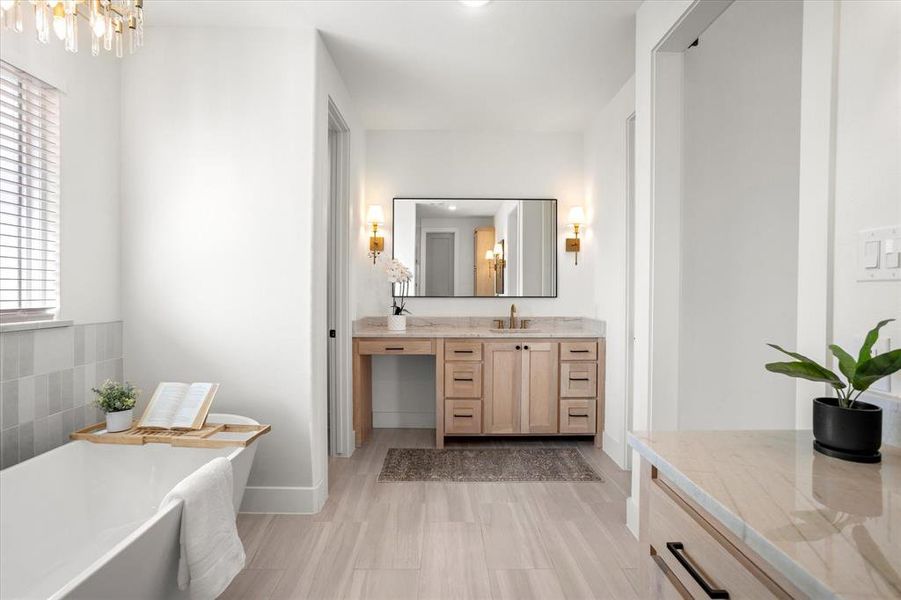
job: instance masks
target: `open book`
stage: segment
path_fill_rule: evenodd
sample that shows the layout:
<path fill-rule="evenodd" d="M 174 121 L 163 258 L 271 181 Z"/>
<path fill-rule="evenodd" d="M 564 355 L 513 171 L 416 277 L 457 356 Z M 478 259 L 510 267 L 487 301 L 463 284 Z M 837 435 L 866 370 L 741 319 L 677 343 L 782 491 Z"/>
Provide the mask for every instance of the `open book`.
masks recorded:
<path fill-rule="evenodd" d="M 202 428 L 219 385 L 215 383 L 195 383 L 191 384 L 171 382 L 162 382 L 158 386 L 139 422 L 138 427 L 165 429 L 187 429 L 194 430 Z"/>

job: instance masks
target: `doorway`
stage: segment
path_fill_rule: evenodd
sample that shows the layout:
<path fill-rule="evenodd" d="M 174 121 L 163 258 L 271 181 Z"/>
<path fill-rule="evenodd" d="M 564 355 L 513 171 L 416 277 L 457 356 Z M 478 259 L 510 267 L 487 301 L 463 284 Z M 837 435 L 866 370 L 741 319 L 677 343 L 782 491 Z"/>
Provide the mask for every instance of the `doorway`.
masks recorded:
<path fill-rule="evenodd" d="M 351 371 L 351 333 L 350 310 L 347 300 L 350 288 L 348 251 L 350 238 L 349 223 L 350 206 L 349 195 L 350 130 L 333 101 L 329 98 L 328 109 L 327 245 L 326 315 L 328 336 L 327 343 L 327 400 L 328 455 L 351 456 L 355 446 L 352 433 L 350 389 Z"/>
<path fill-rule="evenodd" d="M 424 251 L 426 296 L 454 297 L 455 243 L 455 232 L 425 232 L 425 244 Z"/>

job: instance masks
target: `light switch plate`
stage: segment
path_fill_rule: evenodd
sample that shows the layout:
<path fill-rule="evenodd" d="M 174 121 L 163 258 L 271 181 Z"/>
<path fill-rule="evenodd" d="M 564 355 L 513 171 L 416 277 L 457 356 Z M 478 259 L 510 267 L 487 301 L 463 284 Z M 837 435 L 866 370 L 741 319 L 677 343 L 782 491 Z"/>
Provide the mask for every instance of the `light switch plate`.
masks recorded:
<path fill-rule="evenodd" d="M 857 258 L 858 281 L 901 281 L 901 226 L 894 226 L 860 231 L 858 235 Z"/>

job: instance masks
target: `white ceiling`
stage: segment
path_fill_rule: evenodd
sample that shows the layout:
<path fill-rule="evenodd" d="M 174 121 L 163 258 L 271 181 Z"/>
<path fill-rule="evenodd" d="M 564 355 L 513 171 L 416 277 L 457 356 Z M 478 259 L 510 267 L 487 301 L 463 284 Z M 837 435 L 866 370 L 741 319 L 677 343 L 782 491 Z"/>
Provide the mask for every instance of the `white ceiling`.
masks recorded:
<path fill-rule="evenodd" d="M 640 0 L 496 0 L 481 8 L 469 8 L 454 0 L 384 1 L 299 1 L 235 0 L 214 3 L 185 1 L 152 0 L 146 3 L 147 25 L 256 26 L 289 28 L 310 25 L 319 29 L 368 129 L 577 131 L 583 129 L 592 113 L 603 106 L 634 71 L 634 17 Z"/>

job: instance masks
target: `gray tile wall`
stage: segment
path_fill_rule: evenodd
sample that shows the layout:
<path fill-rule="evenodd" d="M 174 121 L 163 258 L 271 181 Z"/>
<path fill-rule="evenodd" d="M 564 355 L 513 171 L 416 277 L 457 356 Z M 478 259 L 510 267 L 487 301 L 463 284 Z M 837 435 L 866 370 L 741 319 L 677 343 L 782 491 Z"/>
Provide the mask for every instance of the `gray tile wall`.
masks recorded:
<path fill-rule="evenodd" d="M 122 321 L 45 329 L 0 333 L 0 468 L 5 468 L 66 443 L 70 432 L 103 419 L 103 414 L 91 404 L 95 395 L 90 391 L 108 378 L 121 381 L 123 377 Z"/>

